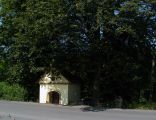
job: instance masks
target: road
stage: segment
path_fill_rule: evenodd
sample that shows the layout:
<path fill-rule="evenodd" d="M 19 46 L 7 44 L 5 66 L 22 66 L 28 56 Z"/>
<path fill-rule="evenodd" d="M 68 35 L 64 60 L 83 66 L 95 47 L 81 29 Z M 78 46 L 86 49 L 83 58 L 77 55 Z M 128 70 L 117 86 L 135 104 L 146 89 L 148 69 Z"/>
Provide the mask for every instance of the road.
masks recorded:
<path fill-rule="evenodd" d="M 14 102 L 0 101 L 0 120 L 156 120 L 156 111 L 152 111 L 148 110 L 149 111 L 139 110 L 131 110 L 113 109 L 102 110 L 100 111 L 82 110 L 80 106 L 61 106 L 46 104 L 30 103 L 18 102 Z"/>

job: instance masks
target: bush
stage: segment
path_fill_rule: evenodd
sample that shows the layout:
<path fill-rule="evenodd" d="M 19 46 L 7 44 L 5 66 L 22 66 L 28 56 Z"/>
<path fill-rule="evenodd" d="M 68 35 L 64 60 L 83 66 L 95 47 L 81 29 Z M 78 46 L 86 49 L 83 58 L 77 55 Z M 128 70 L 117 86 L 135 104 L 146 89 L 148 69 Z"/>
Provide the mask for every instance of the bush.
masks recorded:
<path fill-rule="evenodd" d="M 0 82 L 0 99 L 7 100 L 22 101 L 24 101 L 25 95 L 27 94 L 26 90 L 22 87 L 20 85 L 16 84 L 11 85 L 5 82 Z"/>
<path fill-rule="evenodd" d="M 151 102 L 148 102 L 144 103 L 134 103 L 129 106 L 129 108 L 136 109 L 143 109 L 152 110 L 156 110 L 156 103 Z"/>

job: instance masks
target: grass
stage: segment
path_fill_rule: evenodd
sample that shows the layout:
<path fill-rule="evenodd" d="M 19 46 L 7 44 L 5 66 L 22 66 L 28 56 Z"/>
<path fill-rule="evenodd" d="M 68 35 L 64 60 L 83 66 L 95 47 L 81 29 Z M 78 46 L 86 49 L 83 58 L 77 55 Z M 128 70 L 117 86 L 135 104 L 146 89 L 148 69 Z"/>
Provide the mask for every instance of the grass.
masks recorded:
<path fill-rule="evenodd" d="M 130 105 L 129 108 L 136 109 L 150 110 L 156 110 L 156 103 L 150 102 L 146 103 L 135 103 Z"/>

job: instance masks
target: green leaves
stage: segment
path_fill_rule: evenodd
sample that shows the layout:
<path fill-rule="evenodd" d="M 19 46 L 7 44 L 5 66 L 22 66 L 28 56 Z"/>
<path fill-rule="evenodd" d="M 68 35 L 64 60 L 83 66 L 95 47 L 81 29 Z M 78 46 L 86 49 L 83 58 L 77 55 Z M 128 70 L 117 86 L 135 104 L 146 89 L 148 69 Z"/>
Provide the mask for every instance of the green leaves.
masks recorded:
<path fill-rule="evenodd" d="M 26 90 L 19 85 L 18 84 L 10 85 L 4 82 L 0 82 L 0 99 L 7 100 L 20 101 L 24 101 L 25 99 L 26 94 L 27 94 Z"/>
<path fill-rule="evenodd" d="M 137 0 L 103 0 L 86 0 L 88 1 L 80 0 L 50 0 L 46 1 L 42 0 L 1 0 L 2 6 L 1 14 L 2 20 L 2 24 L 0 27 L 0 43 L 3 47 L 2 54 L 1 55 L 3 59 L 7 64 L 7 72 L 6 81 L 13 82 L 17 82 L 25 86 L 31 94 L 32 88 L 32 84 L 35 83 L 43 72 L 50 70 L 52 66 L 61 73 L 68 73 L 81 79 L 83 95 L 91 96 L 95 93 L 102 93 L 97 97 L 101 97 L 103 100 L 108 99 L 113 99 L 118 96 L 124 97 L 122 99 L 129 100 L 133 95 L 135 99 L 139 93 L 139 90 L 147 88 L 150 72 L 151 56 L 151 52 L 153 45 L 150 41 L 154 41 L 155 35 L 154 36 L 155 24 L 155 10 L 154 6 L 155 4 L 154 0 L 143 1 Z M 3 64 L 1 68 L 3 69 Z"/>

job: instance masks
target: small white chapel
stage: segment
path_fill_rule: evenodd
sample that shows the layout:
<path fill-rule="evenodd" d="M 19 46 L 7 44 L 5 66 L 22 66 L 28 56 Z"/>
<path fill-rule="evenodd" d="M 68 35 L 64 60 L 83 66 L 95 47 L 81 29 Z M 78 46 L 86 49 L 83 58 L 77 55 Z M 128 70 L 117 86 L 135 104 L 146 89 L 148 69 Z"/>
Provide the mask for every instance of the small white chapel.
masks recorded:
<path fill-rule="evenodd" d="M 39 93 L 39 102 L 42 103 L 61 104 L 60 105 L 77 104 L 79 103 L 80 99 L 80 85 L 78 83 L 74 82 L 76 80 L 70 80 L 65 77 L 66 76 L 60 75 L 56 77 L 53 76 L 52 73 L 45 73 L 41 78 L 39 81 L 40 88 Z M 75 79 L 71 77 L 70 79 Z"/>

